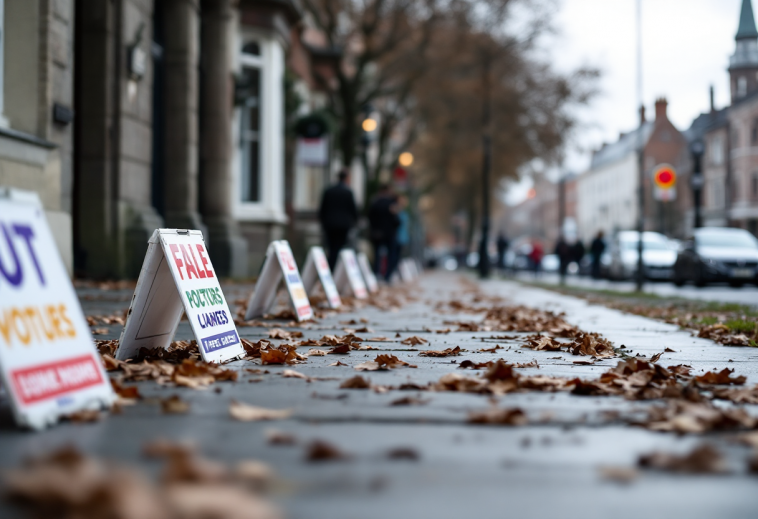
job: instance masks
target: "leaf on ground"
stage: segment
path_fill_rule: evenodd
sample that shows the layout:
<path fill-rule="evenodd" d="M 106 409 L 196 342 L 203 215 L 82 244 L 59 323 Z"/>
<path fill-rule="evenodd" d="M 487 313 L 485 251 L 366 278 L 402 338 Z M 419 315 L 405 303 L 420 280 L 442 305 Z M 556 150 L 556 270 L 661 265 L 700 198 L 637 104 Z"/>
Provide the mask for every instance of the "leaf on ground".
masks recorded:
<path fill-rule="evenodd" d="M 422 345 L 428 343 L 428 340 L 425 339 L 421 337 L 415 336 L 411 336 L 401 341 L 402 344 L 407 345 L 413 346 Z"/>
<path fill-rule="evenodd" d="M 528 421 L 526 415 L 522 409 L 518 408 L 492 408 L 486 411 L 474 412 L 469 414 L 468 422 L 474 424 L 486 424 L 499 425 L 516 426 L 525 425 Z"/>
<path fill-rule="evenodd" d="M 413 397 L 404 397 L 391 401 L 390 403 L 391 406 L 402 406 L 419 405 L 423 405 L 428 404 L 429 400 Z"/>
<path fill-rule="evenodd" d="M 232 400 L 229 407 L 230 416 L 236 420 L 248 422 L 250 421 L 275 420 L 285 419 L 291 416 L 293 412 L 291 409 L 284 409 L 278 410 L 259 407 L 250 405 L 234 400 Z"/>
<path fill-rule="evenodd" d="M 533 335 L 526 337 L 526 343 L 521 347 L 532 349 L 538 351 L 559 351 L 566 345 L 549 336 L 545 335 Z"/>
<path fill-rule="evenodd" d="M 346 454 L 335 446 L 322 440 L 315 440 L 306 447 L 306 460 L 310 462 L 318 462 L 345 461 L 351 458 Z"/>
<path fill-rule="evenodd" d="M 640 467 L 660 470 L 669 472 L 703 474 L 723 473 L 727 471 L 727 465 L 721 454 L 712 446 L 706 444 L 697 447 L 686 455 L 677 455 L 658 451 L 641 456 L 637 462 Z"/>
<path fill-rule="evenodd" d="M 404 361 L 393 355 L 385 354 L 377 355 L 376 360 L 366 362 L 356 365 L 354 369 L 361 371 L 372 371 L 393 369 L 405 366 L 412 368 L 417 368 L 417 366 Z"/>
<path fill-rule="evenodd" d="M 458 345 L 454 348 L 448 348 L 444 350 L 432 350 L 424 351 L 420 352 L 419 356 L 432 357 L 439 357 L 456 356 L 460 355 L 461 349 Z"/>
<path fill-rule="evenodd" d="M 289 378 L 297 378 L 302 379 L 307 381 L 311 381 L 309 377 L 301 373 L 294 370 L 286 369 L 281 373 L 282 377 Z"/>
<path fill-rule="evenodd" d="M 269 338 L 278 339 L 286 339 L 299 338 L 303 337 L 303 332 L 299 331 L 286 331 L 282 329 L 278 328 L 273 329 L 268 331 Z"/>
<path fill-rule="evenodd" d="M 279 430 L 273 429 L 269 429 L 265 432 L 267 440 L 270 445 L 287 446 L 295 445 L 297 442 L 296 436 L 291 433 Z"/>
<path fill-rule="evenodd" d="M 726 384 L 740 385 L 744 384 L 746 380 L 746 376 L 731 377 L 730 375 L 735 371 L 732 369 L 726 368 L 721 371 L 716 373 L 711 371 L 699 376 L 695 376 L 695 380 L 700 383 L 707 384 L 727 385 Z"/>
<path fill-rule="evenodd" d="M 480 349 L 478 350 L 479 352 L 494 353 L 498 350 L 503 349 L 505 349 L 497 344 L 495 347 L 486 349 Z"/>
<path fill-rule="evenodd" d="M 177 395 L 173 395 L 169 397 L 160 400 L 161 409 L 164 414 L 184 414 L 190 411 L 190 406 L 189 402 L 183 400 Z"/>
<path fill-rule="evenodd" d="M 347 366 L 347 364 L 340 362 L 342 361 L 337 361 L 328 365 L 329 366 Z"/>
<path fill-rule="evenodd" d="M 387 453 L 386 457 L 391 460 L 398 460 L 417 461 L 421 458 L 417 450 L 410 447 L 398 447 L 396 448 L 390 449 Z"/>
<path fill-rule="evenodd" d="M 628 484 L 639 478 L 639 471 L 632 467 L 614 466 L 603 466 L 599 468 L 600 474 L 602 478 L 611 481 L 622 484 Z"/>
<path fill-rule="evenodd" d="M 340 384 L 339 388 L 346 389 L 370 389 L 371 385 L 370 381 L 358 375 L 347 379 Z"/>

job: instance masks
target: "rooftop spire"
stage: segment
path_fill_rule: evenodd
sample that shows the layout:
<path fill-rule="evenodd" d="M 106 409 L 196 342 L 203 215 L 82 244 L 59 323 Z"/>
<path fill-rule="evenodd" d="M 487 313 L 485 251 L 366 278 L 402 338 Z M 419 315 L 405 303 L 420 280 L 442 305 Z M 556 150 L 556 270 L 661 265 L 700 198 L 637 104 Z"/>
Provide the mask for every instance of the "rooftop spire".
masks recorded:
<path fill-rule="evenodd" d="M 747 39 L 758 39 L 758 32 L 755 21 L 751 0 L 743 0 L 742 3 L 739 24 L 738 30 L 735 38 L 736 40 Z"/>

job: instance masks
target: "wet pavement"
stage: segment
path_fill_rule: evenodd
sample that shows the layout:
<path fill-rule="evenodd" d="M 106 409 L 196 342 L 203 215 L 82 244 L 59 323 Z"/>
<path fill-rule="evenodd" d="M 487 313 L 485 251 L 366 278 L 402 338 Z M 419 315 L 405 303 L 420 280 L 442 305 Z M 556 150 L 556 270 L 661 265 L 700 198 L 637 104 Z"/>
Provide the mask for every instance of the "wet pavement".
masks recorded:
<path fill-rule="evenodd" d="M 419 367 L 360 373 L 375 385 L 427 384 L 458 370 L 458 364 L 465 359 L 481 362 L 501 358 L 512 364 L 537 360 L 539 367 L 518 369 L 522 374 L 593 379 L 620 361 L 616 357 L 588 365 L 575 365 L 576 357 L 566 352 L 536 351 L 520 348 L 527 333 L 508 333 L 513 339 L 490 339 L 501 332 L 432 332 L 451 327 L 446 321 L 475 321 L 482 315 L 446 313 L 435 308 L 437 302 L 455 298 L 466 290 L 457 274 L 430 273 L 418 281 L 417 300 L 393 312 L 370 307 L 321 319 L 313 329 L 303 330 L 306 339 L 331 334 L 344 335 L 345 321 L 364 318 L 374 333 L 359 333 L 361 337 L 387 336 L 397 342 L 365 342 L 378 351 L 353 351 L 345 355 L 310 356 L 306 363 L 293 366 L 257 366 L 246 360 L 228 365 L 242 373 L 237 383 L 217 383 L 205 390 L 159 386 L 153 382 L 137 383 L 145 400 L 92 425 L 66 423 L 39 433 L 16 430 L 6 405 L 0 406 L 0 467 L 7 468 L 26 458 L 70 443 L 89 453 L 155 469 L 139 455 L 145 442 L 158 438 L 193 440 L 208 457 L 230 462 L 251 457 L 270 464 L 279 477 L 270 497 L 291 518 L 458 518 L 468 515 L 485 518 L 519 517 L 646 518 L 746 518 L 758 515 L 758 477 L 746 473 L 747 448 L 732 442 L 733 432 L 681 435 L 652 432 L 608 417 L 618 413 L 634 415 L 657 402 L 628 401 L 620 397 L 585 397 L 564 393 L 515 393 L 493 398 L 477 394 L 407 390 L 376 391 L 339 389 L 340 382 L 359 374 L 353 367 L 386 352 Z M 748 377 L 747 385 L 758 384 L 758 349 L 724 347 L 668 324 L 592 305 L 578 299 L 504 280 L 481 283 L 482 292 L 506 299 L 509 303 L 564 312 L 566 321 L 588 332 L 599 332 L 616 345 L 647 358 L 668 348 L 660 363 L 692 365 L 694 374 L 729 367 Z M 730 471 L 723 475 L 690 475 L 644 471 L 628 485 L 601 477 L 601 466 L 634 467 L 640 455 L 656 450 L 683 453 L 704 442 L 714 444 L 724 456 Z M 78 290 L 87 315 L 106 315 L 126 308 L 132 291 Z M 469 425 L 470 412 L 489 409 L 495 400 L 500 407 L 522 407 L 530 422 L 522 426 Z M 293 416 L 284 420 L 242 423 L 229 418 L 229 404 L 233 400 L 273 409 L 293 409 Z M 314 439 L 326 440 L 350 456 L 344 461 L 310 463 L 305 460 L 306 445 Z M 152 397 L 179 395 L 191 405 L 189 414 L 165 416 Z M 293 446 L 270 445 L 266 434 L 273 429 L 293 434 L 298 442 Z M 437 358 L 419 357 L 419 350 L 440 350 L 455 346 L 468 350 L 458 357 Z M 240 336 L 255 341 L 269 336 L 267 328 L 240 327 Z M 230 302 L 247 295 L 249 287 L 234 285 L 223 289 Z M 430 343 L 412 348 L 398 342 L 410 336 L 424 337 Z M 421 399 L 422 405 L 399 406 L 390 404 L 403 396 Z M 191 339 L 189 325 L 182 321 L 175 339 Z M 293 369 L 313 380 L 281 377 L 285 369 Z M 117 338 L 122 327 L 113 324 L 102 338 Z M 413 453 L 417 459 L 389 456 L 397 448 Z M 493 353 L 476 351 L 497 344 L 505 348 Z M 12 510 L 0 507 L 0 517 L 12 517 Z M 268 374 L 247 372 L 244 368 L 263 368 Z M 758 406 L 745 406 L 751 414 L 758 415 Z M 328 366 L 338 360 L 348 366 Z"/>
<path fill-rule="evenodd" d="M 723 303 L 734 303 L 758 307 L 758 287 L 752 284 L 747 284 L 741 287 L 731 287 L 725 283 L 720 283 L 699 287 L 689 284 L 679 287 L 670 282 L 648 281 L 643 285 L 643 292 L 657 295 L 663 297 L 673 297 L 704 301 Z M 565 280 L 568 286 L 597 290 L 605 290 L 628 293 L 634 292 L 636 288 L 634 281 L 613 281 L 605 279 L 595 280 L 588 277 L 583 277 L 568 275 Z M 559 285 L 560 277 L 555 273 L 542 273 L 536 277 L 531 273 L 522 272 L 516 275 L 516 279 L 553 285 Z"/>

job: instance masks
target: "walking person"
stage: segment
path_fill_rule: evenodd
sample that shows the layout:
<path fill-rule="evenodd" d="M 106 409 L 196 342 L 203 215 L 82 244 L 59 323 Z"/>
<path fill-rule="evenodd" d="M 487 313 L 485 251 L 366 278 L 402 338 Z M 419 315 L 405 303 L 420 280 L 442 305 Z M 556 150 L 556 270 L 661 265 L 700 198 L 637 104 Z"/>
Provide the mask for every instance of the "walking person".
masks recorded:
<path fill-rule="evenodd" d="M 509 246 L 509 242 L 504 234 L 505 233 L 500 232 L 496 241 L 497 253 L 497 265 L 498 269 L 503 270 L 505 269 L 505 259 Z"/>
<path fill-rule="evenodd" d="M 531 244 L 532 248 L 529 257 L 534 272 L 535 278 L 539 275 L 541 268 L 541 264 L 544 254 L 544 250 L 541 243 L 538 240 L 534 239 Z"/>
<path fill-rule="evenodd" d="M 386 277 L 388 282 L 397 268 L 404 251 L 410 240 L 410 217 L 407 210 L 408 200 L 404 195 L 397 198 L 396 209 L 399 223 L 396 234 L 394 246 L 390 251 L 388 262 Z"/>
<path fill-rule="evenodd" d="M 565 239 L 563 235 L 560 235 L 555 248 L 555 253 L 559 259 L 559 269 L 560 283 L 561 285 L 565 284 L 565 279 L 569 264 L 571 260 L 571 248 Z"/>
<path fill-rule="evenodd" d="M 395 247 L 397 230 L 400 224 L 398 214 L 397 198 L 388 184 L 382 184 L 370 205 L 368 210 L 369 230 L 369 237 L 374 249 L 374 270 L 378 277 L 388 280 L 390 252 Z"/>
<path fill-rule="evenodd" d="M 339 172 L 337 182 L 324 190 L 319 210 L 319 219 L 324 233 L 327 249 L 330 268 L 334 269 L 340 250 L 345 247 L 350 230 L 356 225 L 358 214 L 353 192 L 348 185 L 349 179 L 348 169 L 344 168 Z"/>
<path fill-rule="evenodd" d="M 602 230 L 599 230 L 590 247 L 592 274 L 593 279 L 600 279 L 601 275 L 601 259 L 606 247 L 605 242 L 603 238 L 604 234 Z"/>

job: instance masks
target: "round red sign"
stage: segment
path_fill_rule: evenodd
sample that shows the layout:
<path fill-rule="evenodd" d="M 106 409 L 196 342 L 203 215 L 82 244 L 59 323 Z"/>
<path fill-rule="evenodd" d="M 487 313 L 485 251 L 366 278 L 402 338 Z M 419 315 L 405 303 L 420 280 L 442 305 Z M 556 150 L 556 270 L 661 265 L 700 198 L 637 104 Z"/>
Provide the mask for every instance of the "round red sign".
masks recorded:
<path fill-rule="evenodd" d="M 673 167 L 666 165 L 662 165 L 655 169 L 654 176 L 654 180 L 657 186 L 661 189 L 669 189 L 675 186 L 676 180 L 676 173 Z"/>

